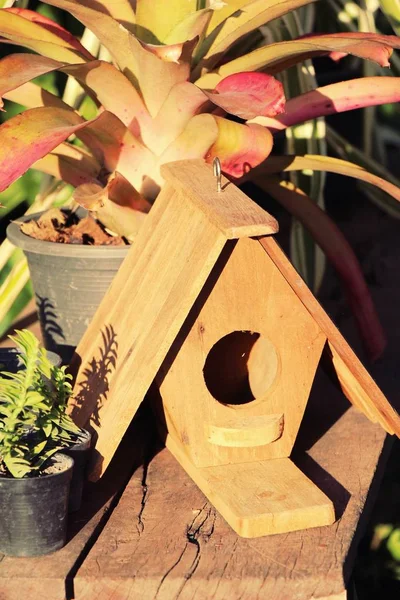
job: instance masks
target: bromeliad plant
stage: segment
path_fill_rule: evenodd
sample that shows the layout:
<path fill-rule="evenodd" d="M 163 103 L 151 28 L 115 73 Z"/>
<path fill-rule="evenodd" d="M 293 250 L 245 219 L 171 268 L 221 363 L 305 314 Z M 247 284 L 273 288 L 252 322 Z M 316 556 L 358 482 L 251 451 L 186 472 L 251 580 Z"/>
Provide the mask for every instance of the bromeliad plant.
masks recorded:
<path fill-rule="evenodd" d="M 0 379 L 0 473 L 17 478 L 39 475 L 49 458 L 59 450 L 72 445 L 76 442 L 81 431 L 65 412 L 67 401 L 71 393 L 70 375 L 65 372 L 66 367 L 54 366 L 47 357 L 45 349 L 41 347 L 36 337 L 28 330 L 17 331 L 15 338 L 10 336 L 20 351 L 19 359 L 21 368 L 15 372 L 2 372 Z"/>
<path fill-rule="evenodd" d="M 400 188 L 346 161 L 317 155 L 283 156 L 271 155 L 274 137 L 288 128 L 317 117 L 361 107 L 399 101 L 400 95 L 399 79 L 391 77 L 369 77 L 330 85 L 286 99 L 279 78 L 289 68 L 313 57 L 336 52 L 347 53 L 388 66 L 392 48 L 400 48 L 400 41 L 394 36 L 353 33 L 321 34 L 259 45 L 258 28 L 315 0 L 170 0 L 120 0 L 114 3 L 103 0 L 43 0 L 48 4 L 68 11 L 94 33 L 111 55 L 112 63 L 96 59 L 67 31 L 54 22 L 33 12 L 13 7 L 0 10 L 0 35 L 6 40 L 35 52 L 12 54 L 0 61 L 0 96 L 25 104 L 28 109 L 0 126 L 0 189 L 6 188 L 32 165 L 75 186 L 75 200 L 90 210 L 111 230 L 132 239 L 163 184 L 160 165 L 177 159 L 203 158 L 209 163 L 218 155 L 225 174 L 238 183 L 250 178 L 291 210 L 302 223 L 311 230 L 316 240 L 334 263 L 346 287 L 371 354 L 376 357 L 383 348 L 383 336 L 358 265 L 340 233 L 315 203 L 295 187 L 280 180 L 279 173 L 296 170 L 331 171 L 368 181 L 400 200 Z M 31 82 L 34 77 L 56 70 L 75 78 L 95 102 L 98 109 L 94 117 L 87 120 L 57 97 L 40 89 Z M 82 145 L 70 144 L 70 136 L 76 136 Z"/>

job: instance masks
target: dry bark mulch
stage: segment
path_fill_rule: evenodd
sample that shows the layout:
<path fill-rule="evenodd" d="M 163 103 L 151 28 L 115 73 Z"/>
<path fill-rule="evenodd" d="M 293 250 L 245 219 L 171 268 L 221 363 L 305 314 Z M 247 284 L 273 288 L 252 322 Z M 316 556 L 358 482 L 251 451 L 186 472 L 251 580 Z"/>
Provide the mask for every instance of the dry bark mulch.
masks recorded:
<path fill-rule="evenodd" d="M 79 219 L 75 213 L 71 212 L 65 212 L 57 208 L 52 208 L 47 211 L 38 219 L 20 223 L 21 232 L 35 239 L 59 243 L 72 244 L 125 246 L 127 242 L 121 236 L 113 236 L 108 233 L 100 223 L 90 216 Z"/>

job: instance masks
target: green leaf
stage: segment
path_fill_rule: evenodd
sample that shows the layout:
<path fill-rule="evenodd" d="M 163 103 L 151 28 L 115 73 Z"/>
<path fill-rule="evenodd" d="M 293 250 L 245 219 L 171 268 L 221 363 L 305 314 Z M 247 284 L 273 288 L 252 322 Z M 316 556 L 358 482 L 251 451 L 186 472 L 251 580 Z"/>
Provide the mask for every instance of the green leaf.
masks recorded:
<path fill-rule="evenodd" d="M 395 528 L 391 533 L 388 539 L 387 544 L 387 548 L 394 560 L 400 561 L 400 528 Z"/>

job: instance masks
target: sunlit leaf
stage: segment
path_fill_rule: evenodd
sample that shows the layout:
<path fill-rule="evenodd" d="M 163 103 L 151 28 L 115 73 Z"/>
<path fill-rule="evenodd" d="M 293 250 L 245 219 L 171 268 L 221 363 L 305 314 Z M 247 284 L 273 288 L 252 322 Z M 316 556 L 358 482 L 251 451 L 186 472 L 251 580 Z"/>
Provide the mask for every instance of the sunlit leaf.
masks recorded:
<path fill-rule="evenodd" d="M 165 150 L 184 130 L 191 119 L 201 108 L 208 100 L 205 94 L 193 84 L 186 81 L 173 86 L 155 118 L 150 120 L 145 123 L 142 120 L 142 125 L 141 134 L 143 141 L 149 149 L 157 155 L 161 155 Z"/>
<path fill-rule="evenodd" d="M 266 74 L 253 72 L 245 72 L 232 75 L 220 81 L 213 92 L 204 91 L 212 102 L 222 108 L 227 112 L 235 115 L 244 119 L 251 119 L 259 115 L 272 117 L 283 112 L 285 104 L 285 98 L 282 84 L 275 78 Z"/>
<path fill-rule="evenodd" d="M 89 60 L 93 60 L 94 58 L 86 48 L 81 44 L 77 38 L 73 36 L 70 32 L 54 20 L 46 16 L 40 12 L 18 7 L 14 7 L 8 10 L 8 12 L 18 15 L 31 22 L 39 24 L 44 29 L 58 36 L 60 40 L 63 40 L 67 43 L 69 47 L 76 49 L 80 54 Z"/>
<path fill-rule="evenodd" d="M 196 40 L 191 41 L 175 45 L 174 50 L 174 58 L 168 55 L 171 47 L 166 46 L 162 47 L 144 45 L 133 37 L 130 40 L 130 46 L 137 59 L 137 76 L 140 87 L 140 92 L 151 115 L 155 117 L 174 85 L 188 80 L 190 72 L 190 63 L 193 50 L 196 44 Z"/>
<path fill-rule="evenodd" d="M 25 83 L 38 76 L 56 69 L 64 64 L 54 60 L 37 55 L 31 54 L 20 53 L 8 55 L 0 61 L 0 109 L 3 105 L 2 97 L 5 93 L 19 87 Z M 20 99 L 23 100 L 22 94 Z"/>
<path fill-rule="evenodd" d="M 58 146 L 51 152 L 31 165 L 34 168 L 45 173 L 52 175 L 58 179 L 70 184 L 76 187 L 84 183 L 91 182 L 97 178 L 101 169 L 101 165 L 89 154 L 81 148 L 64 142 Z"/>
<path fill-rule="evenodd" d="M 109 3 L 103 2 L 103 4 L 97 0 L 43 0 L 45 4 L 49 4 L 65 10 L 69 12 L 80 21 L 94 33 L 100 41 L 109 51 L 121 70 L 128 79 L 137 84 L 136 74 L 137 66 L 137 62 L 136 58 L 132 53 L 129 41 L 132 35 L 124 25 L 119 23 L 112 17 L 107 7 Z"/>
<path fill-rule="evenodd" d="M 127 179 L 134 188 L 141 192 L 144 175 L 151 172 L 156 158 L 125 126 L 114 114 L 105 111 L 79 132 L 80 138 L 91 150 L 100 163 L 111 173 L 117 171 Z"/>
<path fill-rule="evenodd" d="M 4 93 L 3 98 L 22 105 L 28 108 L 35 108 L 44 106 L 49 107 L 61 108 L 67 110 L 71 110 L 71 107 L 64 102 L 58 97 L 42 88 L 33 82 L 28 82 L 13 90 Z"/>
<path fill-rule="evenodd" d="M 29 109 L 7 121 L 0 127 L 0 190 L 4 189 L 22 174 L 37 160 L 45 155 L 56 147 L 73 133 L 85 126 L 86 122 L 72 111 L 43 107 L 44 108 Z"/>
<path fill-rule="evenodd" d="M 289 100 L 286 104 L 285 113 L 275 118 L 263 117 L 256 117 L 252 122 L 264 125 L 272 130 L 283 130 L 287 127 L 318 117 L 347 111 L 368 106 L 372 106 L 392 102 L 398 102 L 400 98 L 400 78 L 390 77 L 365 77 L 357 79 L 345 81 L 318 88 Z"/>
<path fill-rule="evenodd" d="M 147 122 L 149 116 L 147 111 L 139 94 L 126 77 L 117 69 L 109 63 L 97 60 L 81 65 L 72 65 L 61 70 L 66 73 L 75 77 L 80 83 L 85 85 L 93 91 L 103 108 L 112 112 L 135 134 L 139 134 L 140 130 L 139 124 L 143 120 Z"/>
<path fill-rule="evenodd" d="M 203 67 L 210 71 L 225 53 L 236 41 L 257 28 L 301 6 L 309 4 L 316 0 L 256 0 L 252 1 L 246 0 L 235 0 L 229 2 L 220 10 L 214 12 L 207 30 L 207 35 L 200 48 L 197 57 L 202 59 L 195 73 L 200 76 Z"/>
<path fill-rule="evenodd" d="M 204 9 L 188 14 L 182 21 L 178 22 L 172 30 L 168 34 L 165 39 L 165 43 L 168 44 L 180 43 L 189 40 L 191 40 L 196 37 L 201 37 L 211 18 L 213 11 L 209 9 Z"/>
<path fill-rule="evenodd" d="M 355 164 L 339 159 L 326 156 L 315 155 L 293 156 L 270 156 L 260 168 L 263 173 L 269 174 L 288 171 L 309 169 L 318 171 L 322 170 L 352 177 L 372 184 L 380 188 L 395 198 L 396 200 L 400 201 L 400 188 L 385 180 L 371 173 L 367 170 Z"/>
<path fill-rule="evenodd" d="M 383 66 L 387 66 L 393 48 L 400 48 L 400 40 L 395 36 L 385 36 L 368 33 L 361 34 L 353 33 L 346 34 L 338 33 L 337 34 L 319 35 L 265 45 L 247 54 L 226 63 L 213 72 L 208 73 L 197 79 L 196 84 L 203 88 L 210 88 L 215 87 L 221 78 L 244 71 L 263 70 L 271 74 L 277 73 L 305 59 L 328 54 L 334 51 L 345 52 L 366 59 L 372 60 Z"/>
<path fill-rule="evenodd" d="M 176 26 L 197 9 L 197 0 L 168 0 L 168 9 L 166 9 L 165 0 L 137 0 L 136 5 L 136 13 L 137 35 L 144 41 L 150 43 L 165 43 L 168 35 L 173 31 Z"/>
<path fill-rule="evenodd" d="M 143 191 L 148 199 L 156 197 L 163 182 L 163 179 L 160 173 L 160 166 L 165 163 L 188 159 L 204 158 L 210 148 L 216 140 L 218 135 L 218 128 L 215 118 L 209 114 L 200 114 L 191 118 L 183 131 L 166 149 L 157 161 L 156 166 L 151 173 L 145 180 L 143 186 Z"/>
<path fill-rule="evenodd" d="M 63 38 L 55 28 L 53 31 L 45 27 L 39 22 L 35 22 L 15 13 L 13 9 L 0 9 L 0 35 L 12 42 L 26 47 L 52 59 L 72 63 L 76 63 L 85 62 L 88 53 L 83 54 L 81 51 L 76 49 L 76 44 Z"/>
<path fill-rule="evenodd" d="M 273 142 L 273 138 L 269 130 L 263 127 L 255 125 L 245 125 L 219 117 L 213 116 L 218 126 L 218 136 L 215 142 L 206 155 L 207 162 L 212 162 L 215 157 L 219 158 L 221 163 L 222 169 L 225 173 L 235 178 L 240 178 L 267 158 L 272 150 Z"/>

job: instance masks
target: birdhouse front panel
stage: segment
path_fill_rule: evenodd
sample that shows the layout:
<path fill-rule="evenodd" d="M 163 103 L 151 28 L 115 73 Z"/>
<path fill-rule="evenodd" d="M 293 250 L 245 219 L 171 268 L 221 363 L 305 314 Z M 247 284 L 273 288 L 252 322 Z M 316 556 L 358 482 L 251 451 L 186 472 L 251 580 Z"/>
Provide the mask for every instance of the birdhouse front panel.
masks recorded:
<path fill-rule="evenodd" d="M 289 456 L 297 434 L 326 337 L 265 251 L 257 239 L 243 238 L 228 242 L 160 370 L 156 379 L 161 398 L 168 431 L 197 467 L 254 461 Z"/>

